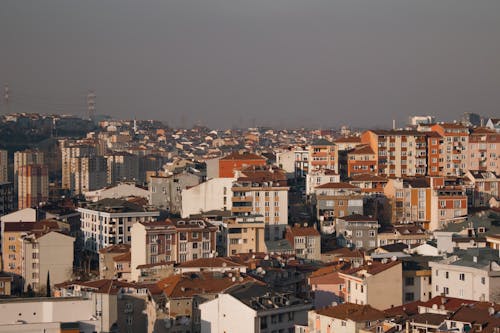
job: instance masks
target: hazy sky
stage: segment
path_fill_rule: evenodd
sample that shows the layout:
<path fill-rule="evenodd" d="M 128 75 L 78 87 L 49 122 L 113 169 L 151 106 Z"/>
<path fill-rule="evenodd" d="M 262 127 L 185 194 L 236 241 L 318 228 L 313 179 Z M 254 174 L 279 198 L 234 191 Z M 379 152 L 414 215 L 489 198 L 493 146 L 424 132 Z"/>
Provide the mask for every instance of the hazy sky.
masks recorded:
<path fill-rule="evenodd" d="M 86 114 L 85 98 L 90 88 L 96 92 L 97 112 L 115 117 L 164 120 L 173 125 L 188 124 L 198 121 L 212 127 L 229 127 L 237 125 L 305 126 L 326 127 L 347 124 L 355 126 L 391 126 L 394 117 L 401 125 L 410 114 L 433 114 L 442 120 L 453 119 L 468 111 L 500 116 L 500 0 L 171 0 L 153 1 L 97 0 L 93 1 L 1 0 L 0 5 L 0 85 L 9 84 L 11 92 L 10 112 L 48 112 Z"/>

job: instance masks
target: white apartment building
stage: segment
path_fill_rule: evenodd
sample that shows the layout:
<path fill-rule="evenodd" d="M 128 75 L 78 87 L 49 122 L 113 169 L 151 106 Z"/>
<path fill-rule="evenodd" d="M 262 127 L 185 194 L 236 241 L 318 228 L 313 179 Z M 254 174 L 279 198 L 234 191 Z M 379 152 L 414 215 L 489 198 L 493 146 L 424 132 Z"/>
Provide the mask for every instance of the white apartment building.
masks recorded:
<path fill-rule="evenodd" d="M 434 295 L 443 294 L 452 297 L 479 301 L 496 302 L 500 302 L 500 268 L 498 251 L 490 248 L 480 248 L 456 252 L 449 257 L 439 261 L 429 262 L 429 265 L 432 271 L 432 291 Z"/>
<path fill-rule="evenodd" d="M 315 187 L 329 183 L 340 183 L 340 175 L 334 171 L 329 169 L 320 169 L 318 170 L 311 170 L 307 173 L 306 178 L 306 195 L 309 196 L 315 193 Z"/>
<path fill-rule="evenodd" d="M 134 223 L 139 222 L 144 222 L 155 221 L 159 215 L 159 211 L 132 203 L 125 200 L 115 199 L 104 199 L 99 201 L 77 209 L 81 215 L 81 228 L 83 233 L 85 249 L 97 254 L 99 250 L 110 245 L 117 244 L 130 244 L 131 240 L 131 228 Z"/>
<path fill-rule="evenodd" d="M 225 210 L 230 211 L 232 208 L 232 194 L 231 190 L 234 178 L 213 178 L 195 186 L 182 190 L 181 216 L 184 218 L 203 212 L 215 210 Z M 155 189 L 156 192 L 162 189 Z"/>
<path fill-rule="evenodd" d="M 253 284 L 240 285 L 227 293 L 221 294 L 216 298 L 212 300 L 199 305 L 201 312 L 201 331 L 215 333 L 231 332 L 248 333 L 273 332 L 294 332 L 295 325 L 305 325 L 307 322 L 307 311 L 312 308 L 312 304 L 305 301 L 286 294 L 280 294 L 270 290 L 266 287 Z"/>

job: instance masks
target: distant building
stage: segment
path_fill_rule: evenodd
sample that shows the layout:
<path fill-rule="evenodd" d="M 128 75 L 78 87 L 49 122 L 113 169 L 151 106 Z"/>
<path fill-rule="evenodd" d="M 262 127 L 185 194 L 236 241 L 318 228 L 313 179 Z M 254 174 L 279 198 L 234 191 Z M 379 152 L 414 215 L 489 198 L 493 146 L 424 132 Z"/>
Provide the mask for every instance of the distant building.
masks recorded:
<path fill-rule="evenodd" d="M 256 215 L 254 216 L 243 216 L 233 217 L 225 219 L 226 224 L 227 246 L 226 245 L 227 255 L 233 255 L 239 253 L 266 252 L 265 235 L 265 224 L 263 215 Z"/>
<path fill-rule="evenodd" d="M 218 160 L 218 168 L 219 170 L 218 177 L 223 178 L 231 178 L 235 177 L 235 171 L 247 168 L 253 166 L 257 167 L 266 165 L 266 160 L 264 157 L 251 153 L 246 152 L 242 153 L 234 152 Z"/>
<path fill-rule="evenodd" d="M 19 151 L 14 153 L 14 187 L 16 194 L 18 191 L 19 173 L 19 169 L 24 166 L 33 165 L 44 165 L 45 163 L 44 153 L 36 150 L 25 150 L 23 151 Z"/>
<path fill-rule="evenodd" d="M 340 175 L 333 170 L 327 169 L 321 169 L 317 170 L 312 170 L 306 174 L 306 195 L 311 196 L 314 192 L 315 187 L 329 183 L 340 183 Z"/>
<path fill-rule="evenodd" d="M 8 154 L 7 150 L 0 150 L 0 183 L 4 183 L 9 181 L 8 174 L 8 169 L 9 163 L 8 158 Z"/>
<path fill-rule="evenodd" d="M 149 198 L 150 204 L 161 209 L 165 209 L 172 213 L 180 213 L 182 209 L 182 191 L 197 185 L 201 182 L 201 178 L 197 175 L 187 171 L 183 171 L 167 176 L 151 176 L 149 183 Z"/>
<path fill-rule="evenodd" d="M 139 174 L 139 157 L 135 155 L 129 153 L 121 152 L 116 152 L 104 156 L 107 162 L 107 183 L 113 185 L 121 181 L 130 181 L 139 182 L 140 175 Z"/>
<path fill-rule="evenodd" d="M 232 198 L 233 193 L 231 189 L 233 185 L 234 178 L 212 178 L 204 182 L 181 191 L 181 207 L 182 205 L 181 216 L 184 218 L 197 214 L 214 210 L 231 211 L 233 203 Z M 153 191 L 153 181 L 152 181 L 150 190 Z M 160 188 L 157 188 L 156 191 L 164 191 Z"/>
<path fill-rule="evenodd" d="M 46 165 L 41 165 L 31 164 L 29 165 L 24 165 L 18 168 L 18 209 L 28 208 L 37 206 L 48 201 L 49 193 L 48 169 Z"/>
<path fill-rule="evenodd" d="M 14 210 L 14 190 L 13 183 L 7 182 L 0 182 L 0 216 L 6 215 Z"/>
<path fill-rule="evenodd" d="M 143 187 L 139 186 L 134 183 L 120 183 L 115 186 L 101 188 L 94 191 L 90 191 L 85 193 L 85 197 L 87 201 L 95 202 L 104 199 L 109 198 L 116 199 L 132 197 L 148 198 L 150 192 Z"/>
<path fill-rule="evenodd" d="M 332 170 L 336 173 L 338 173 L 338 155 L 337 146 L 332 142 L 325 139 L 317 139 L 312 142 L 308 147 L 309 155 L 309 170 L 327 169 Z"/>
<path fill-rule="evenodd" d="M 107 183 L 107 169 L 106 160 L 101 156 L 92 156 L 90 157 L 74 157 L 70 158 L 71 170 L 72 168 L 70 190 L 77 194 L 83 194 L 89 191 L 93 191 L 105 187 Z"/>
<path fill-rule="evenodd" d="M 421 125 L 426 125 L 435 123 L 435 118 L 436 117 L 427 115 L 425 116 L 410 116 L 409 119 L 409 124 L 414 126 Z"/>
<path fill-rule="evenodd" d="M 374 151 L 367 145 L 360 145 L 347 153 L 348 159 L 347 163 L 348 169 L 348 177 L 351 177 L 355 175 L 366 174 L 376 174 L 377 164 L 377 160 Z"/>

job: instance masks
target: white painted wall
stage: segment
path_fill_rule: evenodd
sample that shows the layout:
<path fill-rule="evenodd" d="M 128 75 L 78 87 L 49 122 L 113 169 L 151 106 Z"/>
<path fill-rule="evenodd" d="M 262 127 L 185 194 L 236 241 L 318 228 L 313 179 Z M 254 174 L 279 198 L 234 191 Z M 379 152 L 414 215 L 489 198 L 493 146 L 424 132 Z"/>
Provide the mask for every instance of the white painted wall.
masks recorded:
<path fill-rule="evenodd" d="M 235 179 L 231 178 L 214 178 L 202 183 L 182 191 L 182 204 L 181 217 L 186 218 L 193 214 L 199 214 L 202 212 L 213 210 L 231 210 L 232 206 L 232 190 L 231 192 L 232 184 Z M 226 197 L 226 203 L 224 206 L 224 197 Z M 224 194 L 224 188 L 226 188 L 225 195 Z"/>

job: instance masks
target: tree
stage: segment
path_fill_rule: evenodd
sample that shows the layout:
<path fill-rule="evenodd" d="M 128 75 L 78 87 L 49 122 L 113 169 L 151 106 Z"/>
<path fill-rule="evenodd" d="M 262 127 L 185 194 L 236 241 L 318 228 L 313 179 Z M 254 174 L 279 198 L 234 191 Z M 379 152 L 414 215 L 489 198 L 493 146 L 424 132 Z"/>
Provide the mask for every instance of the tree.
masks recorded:
<path fill-rule="evenodd" d="M 51 297 L 51 293 L 50 278 L 50 271 L 47 272 L 46 290 L 46 297 Z"/>
<path fill-rule="evenodd" d="M 30 297 L 34 297 L 35 295 L 35 294 L 31 285 L 32 284 L 28 284 L 27 289 L 27 296 Z"/>

